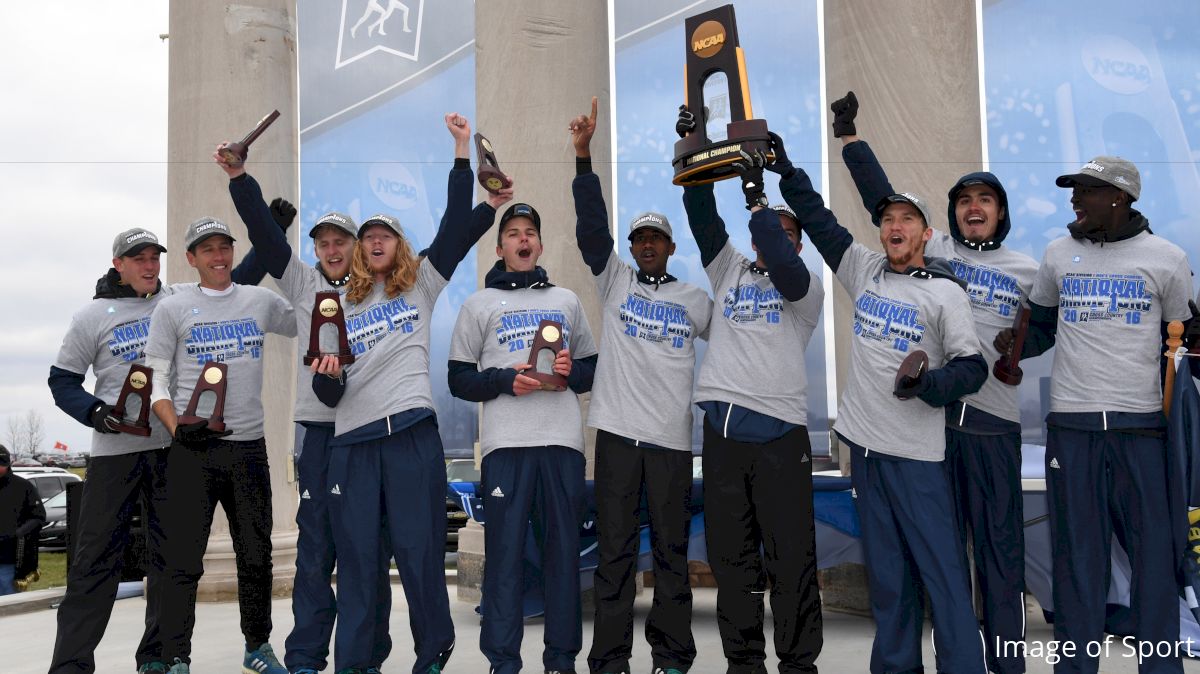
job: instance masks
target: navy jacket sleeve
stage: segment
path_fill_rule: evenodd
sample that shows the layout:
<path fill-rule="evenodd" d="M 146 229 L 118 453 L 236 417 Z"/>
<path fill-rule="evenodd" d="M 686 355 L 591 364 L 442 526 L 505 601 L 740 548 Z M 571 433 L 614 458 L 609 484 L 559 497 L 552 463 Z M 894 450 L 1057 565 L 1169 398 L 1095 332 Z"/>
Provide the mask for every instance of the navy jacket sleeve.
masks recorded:
<path fill-rule="evenodd" d="M 592 386 L 597 362 L 598 362 L 598 355 L 593 355 L 588 357 L 577 359 L 572 359 L 572 367 L 570 375 L 568 377 L 568 387 L 577 394 L 585 393 L 591 390 Z"/>
<path fill-rule="evenodd" d="M 688 217 L 689 225 L 701 256 L 702 266 L 708 267 L 720 252 L 729 238 L 725 225 L 717 210 L 713 184 L 684 187 L 683 203 Z"/>
<path fill-rule="evenodd" d="M 875 208 L 881 200 L 895 192 L 885 172 L 867 142 L 860 140 L 844 146 L 842 150 L 843 159 L 860 194 L 864 207 L 870 214 L 873 224 L 879 227 L 879 220 Z"/>
<path fill-rule="evenodd" d="M 1058 311 L 1058 306 L 1048 307 L 1029 302 L 1031 311 L 1029 325 L 1023 345 L 1021 359 L 1032 358 L 1040 355 L 1054 346 L 1056 338 Z"/>
<path fill-rule="evenodd" d="M 781 178 L 779 185 L 784 200 L 797 215 L 801 228 L 813 242 L 829 267 L 836 273 L 842 258 L 853 242 L 853 238 L 849 231 L 840 225 L 832 212 L 825 206 L 821 195 L 814 190 L 810 179 L 802 169 L 797 169 L 791 176 Z"/>
<path fill-rule="evenodd" d="M 928 384 L 918 397 L 932 407 L 943 407 L 965 396 L 978 391 L 986 381 L 988 374 L 987 364 L 982 355 L 975 354 L 952 359 L 941 367 L 927 372 L 926 377 Z"/>
<path fill-rule="evenodd" d="M 586 172 L 581 172 L 584 168 L 583 160 L 577 160 L 577 175 L 573 181 L 572 188 L 577 218 L 576 230 L 577 242 L 583 258 L 594 275 L 598 276 L 604 271 L 615 243 L 609 229 L 608 215 L 598 176 L 591 171 L 590 160 L 586 165 Z"/>
<path fill-rule="evenodd" d="M 457 266 L 475 243 L 492 225 L 496 212 L 488 203 L 481 203 L 472 211 L 470 206 L 473 193 L 474 176 L 468 159 L 458 158 L 448 176 L 447 204 L 437 232 L 430 246 L 424 253 L 441 276 L 448 280 L 453 274 Z"/>
<path fill-rule="evenodd" d="M 252 247 L 243 258 L 241 262 L 235 267 L 231 273 L 232 282 L 242 285 L 259 285 L 268 273 L 263 265 L 257 253 L 256 249 Z"/>
<path fill-rule="evenodd" d="M 102 401 L 84 389 L 85 375 L 51 366 L 48 382 L 56 406 L 73 418 L 86 426 L 91 427 L 90 416 L 91 411 Z"/>
<path fill-rule="evenodd" d="M 345 371 L 342 378 L 335 378 L 322 374 L 314 374 L 312 380 L 312 387 L 315 395 L 322 403 L 329 407 L 336 407 L 345 392 L 346 382 Z"/>
<path fill-rule="evenodd" d="M 753 244 L 761 255 L 767 266 L 772 284 L 789 301 L 794 302 L 804 297 L 809 290 L 810 276 L 806 266 L 780 224 L 778 215 L 774 210 L 765 208 L 752 213 L 749 225 Z"/>
<path fill-rule="evenodd" d="M 285 233 L 273 219 L 268 206 L 263 198 L 260 186 L 254 178 L 248 174 L 229 180 L 229 190 L 236 209 L 247 228 L 251 244 L 261 256 L 261 266 L 275 278 L 281 278 L 293 254 Z M 245 285 L 253 285 L 261 281 L 261 277 L 251 283 L 234 280 Z M 252 253 L 247 255 L 246 259 L 251 258 Z"/>
<path fill-rule="evenodd" d="M 517 374 L 516 370 L 511 368 L 490 368 L 480 371 L 475 363 L 451 360 L 448 363 L 448 384 L 451 395 L 472 402 L 484 402 L 498 397 L 502 394 L 513 395 L 513 383 Z"/>

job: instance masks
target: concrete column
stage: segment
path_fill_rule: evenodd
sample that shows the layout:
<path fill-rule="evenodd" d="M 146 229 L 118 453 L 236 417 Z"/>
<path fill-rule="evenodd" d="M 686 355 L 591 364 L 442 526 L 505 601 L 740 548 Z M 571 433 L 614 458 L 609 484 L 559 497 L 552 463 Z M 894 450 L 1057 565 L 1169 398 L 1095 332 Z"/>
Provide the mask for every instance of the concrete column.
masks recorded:
<path fill-rule="evenodd" d="M 515 200 L 531 203 L 541 216 L 544 252 L 540 262 L 556 285 L 571 289 L 580 297 L 594 335 L 599 339 L 600 323 L 599 305 L 592 274 L 583 262 L 575 240 L 575 211 L 570 186 L 575 174 L 575 157 L 567 126 L 572 117 L 589 112 L 591 96 L 599 96 L 598 127 L 591 143 L 594 169 L 601 181 L 611 215 L 613 208 L 609 66 L 610 36 L 608 30 L 607 3 L 529 0 L 518 3 L 476 2 L 475 7 L 476 43 L 476 129 L 492 140 L 501 168 L 515 180 Z M 478 597 L 477 584 L 482 572 L 482 527 L 469 525 L 459 532 L 459 598 Z M 477 245 L 479 284 L 497 259 L 495 249 L 495 227 Z M 587 433 L 587 472 L 590 477 L 594 458 L 594 433 Z M 582 402 L 586 419 L 587 395 Z"/>
<path fill-rule="evenodd" d="M 239 3 L 215 2 L 172 2 L 170 8 L 168 183 L 168 279 L 172 282 L 192 281 L 198 278 L 186 260 L 182 240 L 187 224 L 199 217 L 212 214 L 230 225 L 238 239 L 234 251 L 244 256 L 250 241 L 228 195 L 226 175 L 209 159 L 216 143 L 241 139 L 265 113 L 277 108 L 282 115 L 251 148 L 248 167 L 261 185 L 267 200 L 280 195 L 298 204 L 298 145 L 294 0 L 244 0 Z M 295 572 L 297 496 L 290 476 L 293 439 L 292 407 L 294 399 L 295 340 L 268 336 L 262 399 L 271 472 L 275 593 L 289 594 Z M 199 596 L 201 600 L 236 600 L 236 571 L 227 520 L 220 510 L 214 519 Z M 289 232 L 294 246 L 300 226 Z M 274 289 L 270 276 L 263 284 Z"/>
<path fill-rule="evenodd" d="M 975 2 L 948 3 L 941 0 L 913 0 L 900 4 L 886 0 L 866 0 L 859 2 L 824 2 L 826 97 L 831 102 L 853 90 L 861 103 L 856 125 L 860 137 L 870 143 L 897 191 L 913 191 L 929 202 L 935 227 L 946 230 L 947 191 L 962 174 L 982 169 L 982 147 L 979 70 Z M 831 209 L 859 242 L 881 251 L 877 229 L 872 225 L 841 157 L 842 144 L 828 129 L 829 179 L 825 197 Z M 845 390 L 853 307 L 845 291 L 836 282 L 834 292 L 838 394 Z M 851 583 L 857 574 L 865 584 L 865 574 L 846 570 L 822 578 L 827 603 L 867 611 L 866 596 L 848 587 L 831 598 L 830 590 Z"/>

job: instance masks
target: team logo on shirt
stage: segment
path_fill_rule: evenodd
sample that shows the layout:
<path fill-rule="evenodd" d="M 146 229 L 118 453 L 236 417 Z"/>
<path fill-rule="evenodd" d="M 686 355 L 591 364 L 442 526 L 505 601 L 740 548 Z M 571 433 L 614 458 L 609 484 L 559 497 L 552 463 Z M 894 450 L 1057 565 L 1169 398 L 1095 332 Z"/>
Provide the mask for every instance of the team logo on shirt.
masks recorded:
<path fill-rule="evenodd" d="M 552 310 L 526 309 L 509 311 L 500 315 L 499 324 L 495 331 L 498 344 L 502 347 L 507 347 L 509 352 L 517 352 L 532 348 L 535 333 L 542 320 L 553 320 L 563 325 L 563 348 L 569 349 L 569 339 L 571 332 L 571 328 L 562 311 Z"/>
<path fill-rule="evenodd" d="M 395 332 L 410 333 L 414 331 L 416 322 L 420 319 L 420 312 L 418 307 L 407 302 L 403 295 L 392 299 L 367 306 L 363 311 L 348 315 L 346 319 L 347 335 L 353 355 L 360 355 L 372 348 L 390 334 Z"/>
<path fill-rule="evenodd" d="M 189 337 L 184 342 L 187 355 L 195 358 L 198 363 L 213 362 L 225 362 L 248 356 L 253 359 L 261 359 L 265 335 L 254 318 L 243 318 L 234 320 L 194 324 L 190 329 Z"/>
<path fill-rule="evenodd" d="M 1063 321 L 1072 323 L 1081 322 L 1117 320 L 1130 324 L 1141 324 L 1142 313 L 1152 311 L 1153 299 L 1147 288 L 1146 280 L 1141 275 L 1097 274 L 1066 274 L 1062 279 L 1060 289 L 1060 310 Z"/>
<path fill-rule="evenodd" d="M 919 310 L 915 305 L 881 296 L 866 290 L 860 295 L 855 303 L 855 312 L 854 333 L 861 338 L 879 342 L 890 342 L 891 348 L 903 352 L 908 350 L 911 345 L 920 343 L 927 326 L 921 323 Z"/>
<path fill-rule="evenodd" d="M 751 283 L 728 289 L 722 300 L 723 316 L 734 323 L 751 323 L 763 320 L 770 324 L 780 323 L 784 300 L 780 292 L 772 286 L 763 288 Z"/>
<path fill-rule="evenodd" d="M 673 348 L 682 349 L 692 334 L 693 327 L 685 307 L 677 303 L 661 300 L 654 300 L 639 296 L 635 293 L 628 293 L 625 302 L 620 305 L 619 317 L 625 326 L 624 336 L 645 340 L 656 344 L 666 342 Z"/>
<path fill-rule="evenodd" d="M 107 345 L 112 356 L 121 359 L 126 362 L 131 362 L 142 359 L 149 332 L 150 316 L 124 322 L 112 328 L 112 338 L 108 341 Z"/>
<path fill-rule="evenodd" d="M 989 310 L 1006 317 L 1012 315 L 1020 304 L 1021 290 L 1015 278 L 991 267 L 970 263 L 956 258 L 949 261 L 955 275 L 968 284 L 968 295 L 973 307 Z"/>

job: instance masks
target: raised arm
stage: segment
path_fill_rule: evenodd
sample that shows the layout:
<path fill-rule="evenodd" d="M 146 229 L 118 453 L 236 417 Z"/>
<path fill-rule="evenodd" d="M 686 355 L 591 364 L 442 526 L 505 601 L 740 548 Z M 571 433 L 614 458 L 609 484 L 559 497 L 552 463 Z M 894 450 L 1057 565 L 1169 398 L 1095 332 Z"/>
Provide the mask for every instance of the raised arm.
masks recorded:
<path fill-rule="evenodd" d="M 859 105 L 854 92 L 850 91 L 846 96 L 832 103 L 830 107 L 834 115 L 833 129 L 835 137 L 841 138 L 843 144 L 842 157 L 858 190 L 864 207 L 870 215 L 873 223 L 878 227 L 879 221 L 875 208 L 886 196 L 896 193 L 882 167 L 868 144 L 858 137 L 854 121 L 858 111 Z"/>
<path fill-rule="evenodd" d="M 237 211 L 246 226 L 250 241 L 263 268 L 275 278 L 281 278 L 288 264 L 294 257 L 293 251 L 287 240 L 284 227 L 277 223 L 276 216 L 264 200 L 261 189 L 256 180 L 245 171 L 243 163 L 232 167 L 220 154 L 220 145 L 213 155 L 214 162 L 229 176 L 229 191 Z M 278 204 L 273 203 L 279 216 L 290 225 L 295 216 L 295 207 L 281 199 L 277 199 Z M 253 285 L 259 282 L 247 283 L 235 277 L 235 282 Z"/>
<path fill-rule="evenodd" d="M 470 167 L 469 152 L 470 124 L 466 118 L 456 113 L 450 113 L 445 116 L 445 123 L 455 142 L 455 161 L 448 178 L 447 204 L 437 232 L 430 246 L 423 253 L 443 278 L 449 279 L 458 265 L 478 239 L 491 227 L 497 208 L 512 199 L 512 187 L 501 190 L 499 195 L 490 195 L 486 204 L 481 204 L 472 211 L 471 204 L 473 193 L 473 174 Z"/>
<path fill-rule="evenodd" d="M 576 175 L 572 185 L 577 220 L 576 227 L 577 242 L 583 257 L 594 275 L 598 276 L 603 273 L 614 247 L 614 241 L 609 228 L 608 214 L 598 176 L 593 172 L 590 151 L 590 142 L 596 127 L 598 99 L 593 96 L 590 116 L 580 115 L 573 119 L 568 126 L 576 153 Z"/>
<path fill-rule="evenodd" d="M 700 252 L 702 265 L 706 268 L 715 259 L 727 242 L 729 237 L 724 223 L 717 211 L 713 184 L 684 187 L 683 201 L 692 233 Z M 681 104 L 675 130 L 683 138 L 696 130 L 695 116 L 685 106 Z"/>

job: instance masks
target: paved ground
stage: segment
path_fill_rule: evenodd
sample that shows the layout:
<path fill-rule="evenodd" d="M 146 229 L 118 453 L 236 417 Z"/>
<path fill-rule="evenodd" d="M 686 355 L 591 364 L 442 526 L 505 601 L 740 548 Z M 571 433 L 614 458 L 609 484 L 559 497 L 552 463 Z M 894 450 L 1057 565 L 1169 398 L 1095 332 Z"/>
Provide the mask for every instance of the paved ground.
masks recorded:
<path fill-rule="evenodd" d="M 2 674 L 46 673 L 55 636 L 55 612 L 42 611 L 0 618 L 1 643 L 0 670 Z M 228 674 L 238 672 L 243 646 L 238 634 L 236 603 L 200 604 L 194 643 L 193 671 L 199 674 Z M 832 612 L 825 612 L 825 647 L 818 664 L 823 672 L 867 672 L 874 625 L 869 619 Z M 133 672 L 132 653 L 141 634 L 144 604 L 140 598 L 118 601 L 106 635 L 97 652 L 98 673 Z M 697 674 L 718 674 L 725 671 L 715 620 L 715 589 L 697 589 L 693 622 L 700 656 L 691 671 Z M 472 604 L 454 600 L 451 586 L 451 605 L 460 643 L 447 671 L 487 673 L 487 664 L 477 648 L 478 620 Z M 408 673 L 412 663 L 406 607 L 401 589 L 396 586 L 392 618 L 395 652 L 384 668 L 393 674 Z M 648 590 L 638 597 L 634 672 L 650 673 L 649 651 L 641 637 L 651 597 Z M 541 621 L 527 623 L 523 649 L 527 672 L 540 672 Z M 281 653 L 283 641 L 292 624 L 289 599 L 274 601 L 275 632 L 272 642 Z M 1029 648 L 1051 639 L 1051 631 L 1041 618 L 1036 605 L 1029 611 Z M 1101 664 L 1101 672 L 1137 672 L 1136 660 L 1121 656 L 1114 645 L 1111 656 Z M 1029 657 L 1027 664 L 1030 673 L 1047 673 L 1053 670 L 1044 657 Z M 925 640 L 925 661 L 931 672 L 933 659 L 927 630 Z M 584 645 L 590 644 L 591 618 L 584 622 Z M 1185 670 L 1200 673 L 1200 662 L 1187 662 Z M 581 672 L 586 671 L 585 652 L 576 663 Z M 776 663 L 769 661 L 772 671 Z"/>

